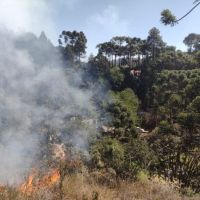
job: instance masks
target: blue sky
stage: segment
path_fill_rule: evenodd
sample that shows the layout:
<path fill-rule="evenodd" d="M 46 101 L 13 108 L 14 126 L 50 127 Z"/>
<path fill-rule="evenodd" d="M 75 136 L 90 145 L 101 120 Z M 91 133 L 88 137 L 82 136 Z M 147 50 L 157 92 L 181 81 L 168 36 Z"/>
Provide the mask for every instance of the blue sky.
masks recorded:
<path fill-rule="evenodd" d="M 196 33 L 200 33 L 200 7 L 198 8 L 176 26 L 175 27 L 165 26 L 160 23 L 160 13 L 163 9 L 168 8 L 179 17 L 186 13 L 193 5 L 193 0 L 175 0 L 171 1 L 167 0 L 105 0 L 98 1 L 94 0 L 15 0 L 1 0 L 0 5 L 0 25 L 4 26 L 17 32 L 23 31 L 31 31 L 38 34 L 43 30 L 53 43 L 57 44 L 58 37 L 62 30 L 72 30 L 83 31 L 86 35 L 88 39 L 87 49 L 88 55 L 93 52 L 95 53 L 95 46 L 99 43 L 110 40 L 114 36 L 124 35 L 146 39 L 149 30 L 153 27 L 157 27 L 160 31 L 164 41 L 171 45 L 177 46 L 178 49 L 186 50 L 186 46 L 182 42 L 185 36 L 192 32 Z"/>

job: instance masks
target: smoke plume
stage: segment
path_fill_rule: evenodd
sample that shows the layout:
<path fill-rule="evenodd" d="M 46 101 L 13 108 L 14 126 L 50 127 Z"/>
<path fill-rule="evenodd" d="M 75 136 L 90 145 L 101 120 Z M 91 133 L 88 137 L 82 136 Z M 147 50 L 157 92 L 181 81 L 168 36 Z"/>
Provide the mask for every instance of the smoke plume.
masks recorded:
<path fill-rule="evenodd" d="M 34 34 L 26 33 L 16 35 L 10 31 L 1 29 L 0 32 L 0 114 L 0 184 L 7 184 L 12 185 L 21 183 L 23 179 L 37 163 L 38 159 L 42 156 L 44 148 L 43 144 L 54 139 L 48 135 L 49 131 L 44 131 L 45 127 L 55 131 L 60 140 L 65 143 L 71 140 L 73 145 L 77 145 L 80 148 L 87 148 L 88 132 L 82 131 L 76 126 L 72 126 L 68 127 L 66 119 L 71 120 L 75 117 L 85 116 L 89 117 L 94 108 L 91 102 L 92 92 L 88 89 L 79 89 L 82 82 L 81 74 L 71 68 L 64 67 L 58 48 L 54 47 L 42 33 L 38 39 Z"/>

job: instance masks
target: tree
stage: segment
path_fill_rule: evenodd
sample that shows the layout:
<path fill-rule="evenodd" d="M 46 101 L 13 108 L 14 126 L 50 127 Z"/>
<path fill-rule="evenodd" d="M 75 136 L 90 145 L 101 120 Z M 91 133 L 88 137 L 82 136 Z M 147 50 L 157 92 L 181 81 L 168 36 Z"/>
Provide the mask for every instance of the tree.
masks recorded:
<path fill-rule="evenodd" d="M 138 99 L 136 95 L 134 93 L 132 89 L 128 88 L 120 92 L 110 92 L 110 94 L 109 98 L 114 102 L 119 102 L 124 106 L 125 106 L 130 113 L 130 117 L 135 124 L 137 121 L 137 113 L 139 105 Z"/>
<path fill-rule="evenodd" d="M 121 56 L 125 54 L 124 53 L 125 48 L 124 48 L 126 45 L 126 37 L 124 36 L 115 36 L 117 37 L 113 37 L 111 40 L 111 41 L 113 44 L 114 45 L 115 59 L 116 60 L 117 55 L 119 58 L 119 66 L 121 66 Z"/>
<path fill-rule="evenodd" d="M 184 44 L 188 46 L 188 51 L 191 52 L 200 50 L 200 34 L 191 33 L 186 37 L 185 37 L 184 41 L 183 39 Z"/>
<path fill-rule="evenodd" d="M 125 151 L 124 174 L 126 175 L 126 179 L 127 178 L 135 177 L 140 170 L 150 170 L 151 167 L 156 163 L 157 159 L 157 158 L 155 155 L 155 154 L 149 146 L 147 142 L 140 139 L 133 139 L 135 140 L 130 140 L 128 144 L 127 143 L 125 147 Z"/>
<path fill-rule="evenodd" d="M 154 61 L 155 59 L 155 57 L 159 55 L 157 54 L 159 54 L 161 49 L 165 46 L 165 43 L 163 41 L 161 36 L 160 35 L 160 31 L 155 27 L 154 27 L 149 31 L 149 35 L 147 39 L 147 43 L 148 47 L 151 52 L 151 54 L 153 58 Z"/>
<path fill-rule="evenodd" d="M 200 113 L 200 96 L 198 96 L 190 103 L 189 107 L 192 111 L 196 113 Z"/>
<path fill-rule="evenodd" d="M 106 137 L 98 141 L 92 146 L 91 150 L 91 154 L 92 160 L 94 164 L 95 165 L 100 168 L 104 167 L 108 168 L 110 167 L 116 170 L 117 171 L 120 169 L 123 164 L 124 160 L 124 149 L 122 145 L 115 139 L 113 139 L 109 137 Z"/>
<path fill-rule="evenodd" d="M 134 37 L 133 38 L 127 37 L 126 40 L 127 46 L 126 44 L 127 54 L 129 55 L 127 55 L 129 62 L 129 63 L 132 68 L 134 64 L 133 61 L 133 57 L 136 56 L 138 57 L 138 66 L 140 63 L 140 56 L 142 53 L 142 48 L 143 42 L 140 38 Z"/>
<path fill-rule="evenodd" d="M 180 18 L 178 19 L 173 15 L 169 9 L 166 9 L 161 12 L 161 22 L 165 25 L 169 25 L 173 26 L 186 17 L 197 7 L 200 5 L 200 0 L 198 0 L 194 1 L 194 3 L 195 5 L 184 15 Z"/>
<path fill-rule="evenodd" d="M 97 77 L 101 75 L 106 75 L 104 74 L 108 73 L 110 65 L 109 61 L 106 56 L 104 56 L 101 52 L 97 54 L 97 56 L 91 58 L 90 56 L 89 61 L 89 63 L 91 67 L 89 68 L 91 68 L 90 72 L 91 72 L 93 76 L 97 76 Z"/>
<path fill-rule="evenodd" d="M 112 89 L 117 90 L 123 89 L 122 88 L 125 77 L 124 74 L 120 68 L 116 67 L 111 69 L 110 68 L 109 75 L 109 79 Z"/>
<path fill-rule="evenodd" d="M 76 56 L 78 57 L 80 63 L 80 61 L 81 57 L 86 54 L 86 46 L 87 40 L 85 35 L 82 31 L 80 32 L 79 32 L 77 40 L 74 46 L 74 51 Z"/>
<path fill-rule="evenodd" d="M 165 25 L 171 24 L 173 26 L 176 22 L 176 18 L 171 12 L 169 9 L 166 9 L 162 11 L 161 14 L 161 22 Z"/>
<path fill-rule="evenodd" d="M 111 56 L 111 63 L 110 63 L 112 67 L 114 65 L 113 58 L 114 52 L 115 52 L 114 48 L 115 48 L 113 43 L 111 42 L 103 42 L 105 43 L 101 43 L 97 45 L 98 50 L 98 54 L 100 54 L 106 56 L 109 60 Z M 115 60 L 115 64 L 116 66 L 116 62 Z"/>
<path fill-rule="evenodd" d="M 111 119 L 109 123 L 110 128 L 111 127 L 114 127 L 113 131 L 111 135 L 112 137 L 117 139 L 121 142 L 123 143 L 127 143 L 130 139 L 135 138 L 138 136 L 135 130 L 135 127 L 134 122 L 132 119 L 131 114 L 126 105 L 123 105 L 123 103 L 118 101 L 113 101 L 115 102 L 108 103 L 107 107 L 107 111 L 109 114 Z"/>
<path fill-rule="evenodd" d="M 87 41 L 86 37 L 83 32 L 79 32 L 75 31 L 72 32 L 68 31 L 63 31 L 61 35 L 59 37 L 58 41 L 60 46 L 64 48 L 66 55 L 71 56 L 71 57 L 73 61 L 78 60 L 80 64 L 80 59 L 84 54 L 85 56 L 86 50 L 86 45 Z"/>

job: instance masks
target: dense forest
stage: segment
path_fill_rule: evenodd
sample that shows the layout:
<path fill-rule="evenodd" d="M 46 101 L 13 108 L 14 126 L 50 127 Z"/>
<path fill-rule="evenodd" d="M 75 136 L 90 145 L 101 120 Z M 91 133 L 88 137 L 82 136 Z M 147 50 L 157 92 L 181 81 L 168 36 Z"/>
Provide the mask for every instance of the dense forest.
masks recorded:
<path fill-rule="evenodd" d="M 85 52 L 85 44 L 86 40 L 80 32 L 80 42 L 83 48 L 76 52 L 76 46 L 80 45 L 78 42 L 73 40 L 73 35 L 79 34 L 76 32 L 63 32 L 61 36 L 65 38 L 66 43 L 60 43 L 60 47 L 65 57 L 71 56 L 71 62 L 96 77 L 87 84 L 101 84 L 106 88 L 110 88 L 104 91 L 109 95 L 108 99 L 98 103 L 103 109 L 111 115 L 111 120 L 106 131 L 101 133 L 101 137 L 91 147 L 92 160 L 94 167 L 110 167 L 114 169 L 119 177 L 133 177 L 141 170 L 147 170 L 151 173 L 157 173 L 171 180 L 178 179 L 183 187 L 191 187 L 198 192 L 200 187 L 200 174 L 199 151 L 200 137 L 199 133 L 200 79 L 200 73 L 199 69 L 200 65 L 200 35 L 192 33 L 185 38 L 184 42 L 188 47 L 188 52 L 183 52 L 172 46 L 168 46 L 163 40 L 157 28 L 152 28 L 146 40 L 134 37 L 116 36 L 109 41 L 97 45 L 98 53 L 96 56 L 91 56 L 87 64 L 80 63 L 80 55 Z M 143 136 L 141 132 L 135 128 L 139 126 L 145 127 L 150 132 Z"/>
<path fill-rule="evenodd" d="M 174 46 L 170 46 L 163 40 L 159 30 L 155 26 L 149 31 L 146 39 L 131 36 L 114 36 L 108 40 L 96 45 L 97 53 L 86 58 L 87 38 L 84 32 L 64 30 L 58 37 L 58 44 L 54 46 L 43 31 L 39 37 L 29 33 L 14 38 L 13 46 L 21 51 L 26 50 L 31 56 L 31 61 L 36 67 L 35 72 L 41 70 L 37 67 L 52 64 L 51 68 L 61 68 L 63 80 L 59 80 L 52 74 L 47 83 L 45 76 L 40 77 L 40 84 L 34 84 L 34 94 L 29 95 L 29 89 L 25 90 L 25 94 L 20 92 L 20 97 L 28 96 L 28 101 L 33 101 L 42 112 L 44 108 L 50 109 L 39 122 L 35 120 L 34 126 L 43 131 L 43 140 L 39 145 L 41 150 L 38 156 L 41 162 L 39 166 L 44 172 L 48 168 L 57 168 L 60 178 L 57 186 L 58 196 L 53 199 L 65 199 L 66 176 L 73 183 L 73 174 L 78 174 L 78 180 L 82 180 L 86 186 L 91 180 L 94 176 L 99 185 L 109 188 L 116 188 L 120 183 L 127 191 L 128 185 L 123 185 L 124 182 L 131 184 L 139 180 L 143 183 L 139 187 L 146 187 L 144 183 L 157 177 L 171 184 L 177 185 L 177 195 L 170 199 L 179 199 L 179 194 L 193 196 L 200 194 L 200 33 L 191 33 L 183 38 L 183 43 L 189 48 L 186 52 L 179 50 Z M 166 24 L 175 23 L 177 19 L 166 9 L 161 15 L 167 15 L 169 21 L 161 20 Z M 14 188 L 7 189 L 10 199 L 20 199 Z M 21 187 L 21 191 L 29 194 L 33 191 L 29 188 L 32 183 L 29 179 L 26 185 Z M 93 200 L 101 199 L 99 191 L 91 187 Z M 10 119 L 4 118 L 3 130 L 8 128 Z M 1 192 L 4 188 L 0 186 L 0 199 L 7 199 L 7 194 Z M 62 115 L 62 121 L 54 125 L 54 121 Z M 52 157 L 52 146 L 56 151 L 56 156 Z M 80 174 L 87 174 L 86 183 Z M 91 199 L 83 193 L 82 200 Z M 66 76 L 66 87 L 60 88 L 63 83 Z M 53 90 L 54 99 L 49 94 L 49 90 Z M 68 97 L 65 97 L 65 90 L 74 90 L 67 93 Z M 132 199 L 124 195 L 121 199 Z M 119 196 L 124 192 L 120 189 Z M 28 195 L 27 199 L 35 198 Z M 56 97 L 62 94 L 64 98 Z M 5 40 L 10 41 L 9 35 Z M 80 199 L 80 195 L 73 198 Z M 18 122 L 12 119 L 12 123 Z M 159 188 L 159 183 L 155 184 Z M 34 96 L 34 100 L 30 97 Z"/>
<path fill-rule="evenodd" d="M 107 126 L 111 128 L 105 131 L 97 143 L 91 147 L 91 152 L 93 161 L 96 166 L 100 164 L 105 167 L 112 167 L 116 172 L 118 176 L 132 178 L 141 170 L 145 170 L 152 174 L 156 173 L 171 180 L 178 180 L 182 187 L 190 187 L 199 192 L 200 185 L 199 140 L 199 125 L 200 81 L 199 61 L 200 49 L 200 35 L 192 33 L 185 37 L 184 42 L 188 47 L 188 52 L 183 52 L 172 46 L 168 46 L 163 40 L 157 28 L 152 28 L 146 40 L 134 37 L 118 36 L 113 37 L 110 41 L 97 45 L 98 53 L 95 57 L 90 57 L 86 68 L 93 73 L 97 82 L 107 88 L 112 88 L 108 91 L 109 99 L 107 103 L 103 102 L 103 109 L 112 116 L 111 121 Z M 146 133 L 135 127 L 142 127 L 149 131 Z"/>

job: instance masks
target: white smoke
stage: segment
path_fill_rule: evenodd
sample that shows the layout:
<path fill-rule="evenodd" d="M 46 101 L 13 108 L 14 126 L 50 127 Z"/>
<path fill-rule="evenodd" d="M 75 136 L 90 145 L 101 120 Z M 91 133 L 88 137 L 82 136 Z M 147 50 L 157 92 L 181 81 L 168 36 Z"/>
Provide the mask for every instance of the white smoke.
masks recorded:
<path fill-rule="evenodd" d="M 61 58 L 57 48 L 54 47 L 44 36 L 38 39 L 32 33 L 21 34 L 17 36 L 12 32 L 4 30 L 0 30 L 0 118 L 0 184 L 8 184 L 10 185 L 19 184 L 35 164 L 42 151 L 41 146 L 45 141 L 46 136 L 42 130 L 43 126 L 47 125 L 54 129 L 58 129 L 66 124 L 66 116 L 87 116 L 93 108 L 91 101 L 92 93 L 89 89 L 82 90 L 79 86 L 83 80 L 78 72 L 71 69 L 67 69 L 62 66 Z M 87 137 L 80 138 L 79 136 L 73 135 L 73 143 L 80 142 L 82 148 L 87 141 Z M 63 138 L 69 138 L 64 133 Z"/>
<path fill-rule="evenodd" d="M 54 17 L 55 8 L 52 3 L 55 1 L 41 0 L 8 0 L 1 0 L 0 3 L 0 25 L 15 31 L 16 32 L 26 31 L 30 31 L 35 33 L 38 34 L 43 30 L 44 30 L 49 33 L 48 35 L 52 37 L 56 37 L 57 34 L 55 33 L 56 27 L 53 19 Z"/>

